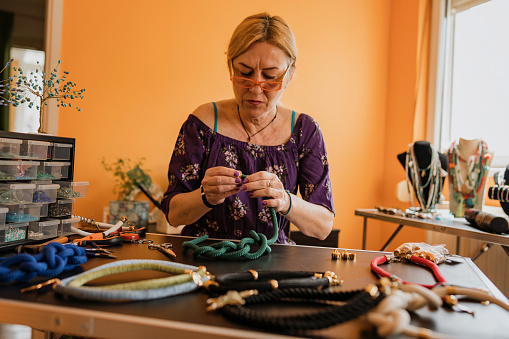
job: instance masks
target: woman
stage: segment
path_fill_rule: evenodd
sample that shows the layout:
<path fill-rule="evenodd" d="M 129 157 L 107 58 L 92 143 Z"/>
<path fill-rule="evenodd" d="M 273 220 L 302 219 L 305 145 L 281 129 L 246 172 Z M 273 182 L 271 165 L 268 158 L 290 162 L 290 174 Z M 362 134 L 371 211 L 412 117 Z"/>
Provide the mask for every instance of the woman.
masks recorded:
<path fill-rule="evenodd" d="M 202 105 L 191 114 L 181 128 L 169 167 L 169 186 L 162 202 L 162 207 L 171 226 L 185 225 L 181 235 L 198 236 L 206 234 L 214 238 L 239 239 L 248 236 L 251 229 L 262 233 L 269 237 L 274 233 L 268 207 L 278 212 L 279 234 L 278 243 L 288 243 L 289 223 L 293 223 L 305 235 L 325 240 L 332 228 L 334 211 L 325 145 L 318 124 L 308 115 L 300 114 L 282 106 L 279 102 L 294 73 L 297 51 L 293 34 L 287 24 L 280 17 L 262 13 L 245 18 L 234 32 L 230 41 L 227 53 L 227 60 L 235 98 Z M 298 186 L 303 198 L 296 197 Z M 248 176 L 241 180 L 241 174 Z"/>

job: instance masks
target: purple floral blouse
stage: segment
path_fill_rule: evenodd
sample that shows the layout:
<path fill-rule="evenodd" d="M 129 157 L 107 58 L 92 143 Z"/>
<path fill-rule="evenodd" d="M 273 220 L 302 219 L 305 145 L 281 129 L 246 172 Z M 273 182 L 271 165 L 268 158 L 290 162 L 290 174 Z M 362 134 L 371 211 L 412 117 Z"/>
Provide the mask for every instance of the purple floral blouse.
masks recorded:
<path fill-rule="evenodd" d="M 302 198 L 309 202 L 323 206 L 334 212 L 333 200 L 326 149 L 321 131 L 316 121 L 306 114 L 300 114 L 290 139 L 284 144 L 276 146 L 262 146 L 233 139 L 215 132 L 194 115 L 190 115 L 180 130 L 169 166 L 168 176 L 169 185 L 162 202 L 162 210 L 168 215 L 170 201 L 176 194 L 193 191 L 199 188 L 207 168 L 222 166 L 237 169 L 247 175 L 260 171 L 267 171 L 276 174 L 287 190 L 295 194 L 299 186 Z M 273 227 L 269 209 L 263 206 L 261 198 L 251 198 L 243 190 L 226 198 L 223 204 L 216 206 L 194 223 L 184 227 L 180 234 L 190 236 L 201 236 L 206 234 L 213 238 L 228 239 L 241 239 L 249 236 L 251 230 L 265 234 L 268 239 L 273 235 Z M 288 243 L 289 221 L 277 213 L 279 228 L 277 243 Z"/>

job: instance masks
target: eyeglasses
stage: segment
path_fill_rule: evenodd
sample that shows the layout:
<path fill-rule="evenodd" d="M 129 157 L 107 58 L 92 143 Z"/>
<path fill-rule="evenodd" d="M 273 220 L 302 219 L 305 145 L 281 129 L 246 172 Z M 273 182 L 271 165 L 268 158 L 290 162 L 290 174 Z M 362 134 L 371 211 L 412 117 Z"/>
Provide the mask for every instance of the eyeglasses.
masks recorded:
<path fill-rule="evenodd" d="M 282 87 L 283 83 L 290 68 L 292 64 L 290 64 L 286 70 L 281 81 L 257 81 L 233 75 L 232 78 L 232 82 L 237 86 L 243 88 L 251 88 L 257 85 L 263 90 L 268 91 L 279 91 Z M 232 73 L 234 70 L 233 65 L 233 61 L 231 61 Z"/>

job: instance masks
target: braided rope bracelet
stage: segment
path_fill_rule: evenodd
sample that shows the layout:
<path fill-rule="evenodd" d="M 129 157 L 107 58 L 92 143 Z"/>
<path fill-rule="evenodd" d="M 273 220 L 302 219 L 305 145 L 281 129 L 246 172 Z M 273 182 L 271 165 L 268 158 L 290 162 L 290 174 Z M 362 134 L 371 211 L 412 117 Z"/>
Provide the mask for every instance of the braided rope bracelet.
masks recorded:
<path fill-rule="evenodd" d="M 250 237 L 243 238 L 238 244 L 231 241 L 223 241 L 206 246 L 197 246 L 202 242 L 208 238 L 207 234 L 192 240 L 183 242 L 183 248 L 186 249 L 188 248 L 193 250 L 193 256 L 196 258 L 200 256 L 225 259 L 233 259 L 241 257 L 248 259 L 256 259 L 265 253 L 270 253 L 271 251 L 270 245 L 271 245 L 277 240 L 279 235 L 278 222 L 274 208 L 269 207 L 274 232 L 271 238 L 269 239 L 262 233 L 258 233 L 253 230 L 250 231 Z M 254 252 L 250 252 L 251 246 L 253 244 L 259 244 L 259 249 Z M 247 176 L 243 173 L 240 178 L 244 180 Z"/>
<path fill-rule="evenodd" d="M 353 291 L 334 291 L 330 289 L 320 290 L 309 288 L 291 288 L 251 294 L 244 298 L 236 305 L 226 304 L 220 308 L 223 315 L 232 320 L 237 321 L 249 326 L 271 330 L 297 332 L 308 330 L 327 328 L 356 318 L 366 313 L 377 305 L 386 296 L 374 285 L 369 285 L 366 289 Z M 278 315 L 249 308 L 248 305 L 274 303 L 284 303 L 292 303 L 318 304 L 324 306 L 320 309 L 305 313 L 289 315 Z M 341 305 L 329 304 L 338 301 L 345 302 Z"/>
<path fill-rule="evenodd" d="M 389 278 L 394 281 L 397 281 L 401 283 L 407 284 L 410 282 L 407 282 L 398 277 L 387 272 L 379 266 L 380 264 L 396 262 L 402 260 L 391 255 L 385 255 L 373 259 L 370 265 L 372 271 L 380 277 L 385 277 Z M 427 259 L 415 256 L 410 256 L 410 258 L 406 261 L 424 266 L 432 270 L 434 276 L 437 281 L 437 283 L 431 285 L 419 284 L 420 285 L 430 289 L 434 287 L 439 284 L 446 284 L 447 282 L 445 278 L 440 271 L 437 264 Z"/>
<path fill-rule="evenodd" d="M 195 290 L 210 278 L 203 266 L 198 267 L 172 262 L 157 260 L 134 259 L 132 260 L 123 260 L 99 266 L 95 268 L 75 276 L 58 281 L 53 286 L 56 293 L 80 299 L 103 301 L 113 301 L 117 302 L 139 300 L 148 300 L 162 298 L 190 292 Z M 86 283 L 97 278 L 125 272 L 139 271 L 140 270 L 151 270 L 177 274 L 176 276 L 125 283 L 103 286 L 82 286 Z"/>
<path fill-rule="evenodd" d="M 14 281 L 25 282 L 30 280 L 36 276 L 52 277 L 60 274 L 65 271 L 69 271 L 82 264 L 87 262 L 87 257 L 84 249 L 75 245 L 64 245 L 57 242 L 51 242 L 43 248 L 40 253 L 33 255 L 22 253 L 5 258 L 0 259 L 0 282 L 9 282 Z M 9 268 L 14 266 L 16 269 Z"/>

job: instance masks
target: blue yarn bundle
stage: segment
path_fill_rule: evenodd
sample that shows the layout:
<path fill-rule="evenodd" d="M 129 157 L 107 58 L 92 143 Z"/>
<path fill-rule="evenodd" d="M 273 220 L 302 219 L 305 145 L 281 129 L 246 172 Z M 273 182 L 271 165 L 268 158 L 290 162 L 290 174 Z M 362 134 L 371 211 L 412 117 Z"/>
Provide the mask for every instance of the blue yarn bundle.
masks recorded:
<path fill-rule="evenodd" d="M 0 259 L 0 282 L 9 282 L 14 281 L 23 282 L 28 281 L 36 276 L 53 277 L 58 275 L 65 271 L 71 270 L 87 261 L 86 253 L 84 248 L 73 245 L 66 245 L 56 242 L 52 242 L 45 246 L 40 253 L 33 255 L 22 253 L 9 257 Z M 16 267 L 12 270 L 10 267 Z"/>

